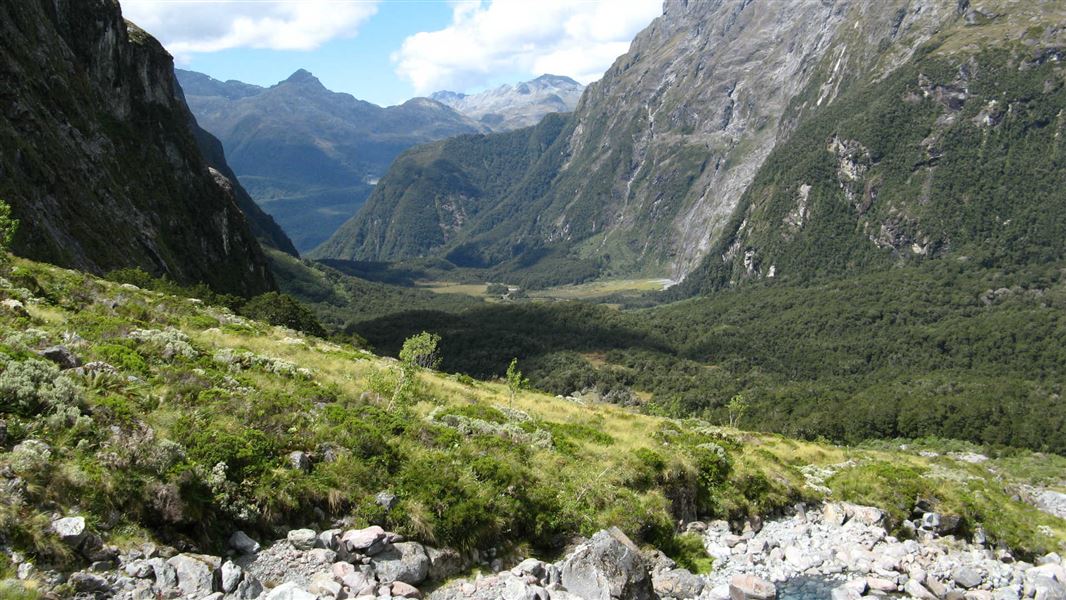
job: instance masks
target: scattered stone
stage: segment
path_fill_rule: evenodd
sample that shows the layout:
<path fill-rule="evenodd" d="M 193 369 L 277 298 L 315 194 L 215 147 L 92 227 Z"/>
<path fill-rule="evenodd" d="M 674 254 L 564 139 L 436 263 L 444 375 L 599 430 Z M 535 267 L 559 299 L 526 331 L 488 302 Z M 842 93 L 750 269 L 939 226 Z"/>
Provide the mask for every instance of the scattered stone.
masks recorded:
<path fill-rule="evenodd" d="M 251 538 L 242 531 L 238 531 L 233 534 L 229 540 L 230 547 L 244 554 L 257 554 L 260 550 L 260 544 Z"/>
<path fill-rule="evenodd" d="M 107 579 L 97 574 L 85 572 L 75 572 L 69 577 L 68 582 L 76 592 L 87 594 L 103 593 L 109 591 L 110 589 Z"/>
<path fill-rule="evenodd" d="M 388 491 L 382 491 L 375 495 L 375 503 L 387 511 L 391 511 L 399 503 L 399 498 L 394 494 Z"/>
<path fill-rule="evenodd" d="M 976 588 L 983 582 L 984 578 L 981 573 L 971 567 L 959 567 L 953 571 L 952 576 L 953 581 L 959 586 L 967 589 Z"/>
<path fill-rule="evenodd" d="M 81 366 L 81 361 L 66 346 L 58 345 L 46 348 L 40 352 L 41 356 L 59 366 L 61 370 L 73 369 Z"/>
<path fill-rule="evenodd" d="M 935 596 L 916 579 L 911 578 L 905 583 L 903 591 L 908 594 L 913 598 L 920 600 L 937 600 L 936 596 Z"/>
<path fill-rule="evenodd" d="M 617 527 L 596 533 L 591 540 L 579 546 L 561 565 L 561 582 L 568 592 L 586 600 L 651 600 L 654 596 L 651 578 L 638 547 Z"/>
<path fill-rule="evenodd" d="M 395 581 L 391 587 L 391 596 L 396 597 L 418 599 L 422 598 L 421 592 L 416 588 L 411 585 L 400 581 Z"/>
<path fill-rule="evenodd" d="M 421 584 L 428 577 L 430 561 L 421 544 L 414 542 L 400 542 L 374 556 L 371 563 L 378 578 L 382 583 L 392 583 L 398 581 L 412 585 Z"/>
<path fill-rule="evenodd" d="M 310 550 L 314 547 L 317 536 L 315 531 L 310 529 L 296 529 L 288 532 L 287 537 L 288 542 L 297 550 L 305 551 Z"/>
<path fill-rule="evenodd" d="M 293 451 L 288 456 L 289 464 L 292 469 L 305 472 L 309 472 L 311 468 L 311 459 L 304 451 Z"/>
<path fill-rule="evenodd" d="M 52 530 L 55 532 L 62 542 L 72 547 L 78 547 L 85 540 L 87 535 L 86 524 L 84 517 L 66 517 L 55 520 L 52 524 Z"/>
<path fill-rule="evenodd" d="M 737 575 L 732 578 L 729 585 L 729 593 L 731 600 L 774 600 L 777 596 L 776 586 L 772 583 L 768 581 L 760 579 L 750 575 Z"/>
<path fill-rule="evenodd" d="M 685 569 L 673 569 L 653 574 L 653 590 L 661 596 L 677 598 L 695 598 L 703 592 L 705 585 L 704 580 Z"/>
<path fill-rule="evenodd" d="M 350 530 L 344 533 L 341 540 L 347 551 L 368 555 L 374 555 L 379 553 L 385 549 L 386 541 L 386 532 L 379 526 L 374 525 L 361 530 Z"/>
<path fill-rule="evenodd" d="M 235 591 L 243 575 L 242 568 L 231 561 L 226 561 L 221 568 L 221 587 L 223 592 L 229 593 Z"/>
<path fill-rule="evenodd" d="M 280 585 L 269 591 L 266 596 L 265 600 L 318 600 L 317 596 L 299 587 L 296 583 L 288 582 Z"/>
<path fill-rule="evenodd" d="M 177 586 L 184 595 L 194 595 L 200 598 L 208 595 L 214 591 L 214 574 L 215 568 L 208 562 L 202 559 L 200 555 L 180 554 L 167 560 L 168 564 L 174 568 L 177 578 Z"/>

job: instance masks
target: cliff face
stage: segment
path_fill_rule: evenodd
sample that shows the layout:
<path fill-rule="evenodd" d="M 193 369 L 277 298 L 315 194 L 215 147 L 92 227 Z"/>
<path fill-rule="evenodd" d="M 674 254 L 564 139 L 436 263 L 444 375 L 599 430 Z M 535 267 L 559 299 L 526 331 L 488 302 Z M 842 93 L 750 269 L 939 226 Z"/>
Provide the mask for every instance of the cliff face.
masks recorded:
<path fill-rule="evenodd" d="M 1020 42 L 1029 26 L 1048 33 L 1030 36 L 1034 49 L 1053 45 L 1061 2 L 1014 3 L 998 0 L 833 0 L 802 2 L 767 0 L 667 0 L 662 15 L 636 37 L 629 52 L 618 60 L 599 82 L 590 85 L 558 138 L 540 154 L 520 161 L 521 174 L 504 173 L 513 164 L 487 170 L 480 150 L 447 147 L 437 155 L 421 150 L 400 158 L 358 215 L 318 252 L 337 251 L 337 257 L 376 260 L 436 254 L 469 266 L 536 265 L 539 256 L 564 257 L 569 264 L 592 264 L 600 276 L 641 272 L 680 279 L 690 273 L 727 238 L 733 241 L 738 207 L 774 149 L 786 142 L 805 124 L 831 113 L 844 101 L 927 59 L 930 48 L 951 48 L 955 67 L 974 54 Z M 398 231 L 435 213 L 441 217 L 422 228 L 439 230 L 441 243 L 432 249 L 381 243 L 402 238 Z M 427 179 L 440 172 L 453 173 L 439 186 L 425 190 Z M 867 122 L 878 122 L 894 109 L 886 103 L 877 115 L 865 110 Z M 506 147 L 497 135 L 480 138 L 486 147 Z M 434 212 L 417 205 L 418 200 L 442 207 Z M 952 85 L 951 76 L 932 84 Z M 849 111 L 865 109 L 852 101 Z"/>
<path fill-rule="evenodd" d="M 21 226 L 14 242 L 14 252 L 28 257 L 98 273 L 121 267 L 138 267 L 183 283 L 203 282 L 228 293 L 255 294 L 275 288 L 266 260 L 232 191 L 213 175 L 199 148 L 190 123 L 194 123 L 174 79 L 172 59 L 156 40 L 132 24 L 125 23 L 116 0 L 27 0 L 0 5 L 0 196 L 10 204 Z"/>

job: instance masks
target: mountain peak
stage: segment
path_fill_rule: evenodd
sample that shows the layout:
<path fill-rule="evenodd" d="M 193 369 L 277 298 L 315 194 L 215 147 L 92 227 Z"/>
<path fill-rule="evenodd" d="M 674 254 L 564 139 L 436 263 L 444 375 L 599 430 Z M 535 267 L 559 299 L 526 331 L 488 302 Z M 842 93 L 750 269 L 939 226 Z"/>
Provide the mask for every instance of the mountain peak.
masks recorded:
<path fill-rule="evenodd" d="M 316 84 L 320 86 L 322 85 L 319 79 L 317 79 L 311 72 L 301 68 L 296 71 L 288 78 L 281 83 L 308 84 Z"/>
<path fill-rule="evenodd" d="M 531 83 L 558 86 L 572 87 L 576 86 L 581 87 L 580 83 L 570 77 L 550 74 L 544 74 L 528 82 Z"/>

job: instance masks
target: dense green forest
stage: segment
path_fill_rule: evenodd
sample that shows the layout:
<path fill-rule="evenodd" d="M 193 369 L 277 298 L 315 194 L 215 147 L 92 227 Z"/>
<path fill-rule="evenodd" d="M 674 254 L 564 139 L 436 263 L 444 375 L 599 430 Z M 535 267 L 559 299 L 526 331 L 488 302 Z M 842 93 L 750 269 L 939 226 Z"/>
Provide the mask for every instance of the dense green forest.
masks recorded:
<path fill-rule="evenodd" d="M 1061 396 L 1064 379 L 1059 367 L 1066 362 L 1066 325 L 1061 316 L 1066 300 L 1061 264 L 1020 269 L 991 269 L 952 259 L 840 278 L 820 279 L 808 284 L 757 283 L 705 297 L 649 309 L 626 311 L 577 302 L 483 305 L 463 310 L 412 310 L 353 323 L 348 330 L 363 337 L 377 350 L 395 355 L 398 342 L 424 329 L 441 335 L 442 368 L 481 377 L 500 376 L 515 356 L 535 387 L 561 395 L 593 389 L 612 401 L 644 403 L 647 410 L 669 415 L 696 415 L 724 423 L 729 400 L 740 393 L 749 406 L 745 426 L 805 437 L 852 441 L 869 438 L 938 436 L 1066 453 L 1066 425 Z"/>

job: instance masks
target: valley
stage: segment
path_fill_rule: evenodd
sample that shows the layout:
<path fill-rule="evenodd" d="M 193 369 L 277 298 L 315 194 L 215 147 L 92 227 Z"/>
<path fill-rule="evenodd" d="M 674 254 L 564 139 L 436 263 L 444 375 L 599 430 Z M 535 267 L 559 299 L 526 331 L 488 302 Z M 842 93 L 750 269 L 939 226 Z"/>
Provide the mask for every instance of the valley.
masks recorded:
<path fill-rule="evenodd" d="M 1066 588 L 1066 8 L 1060 0 L 666 0 L 652 15 L 636 3 L 546 3 L 423 4 L 360 2 L 142 4 L 136 0 L 27 0 L 0 4 L 0 432 L 0 598 L 18 600 L 848 600 L 1065 600 Z M 326 88 L 344 70 L 348 88 L 411 99 L 386 107 Z M 163 42 L 123 16 L 128 10 L 154 18 Z M 237 67 L 266 86 L 213 78 Z"/>

